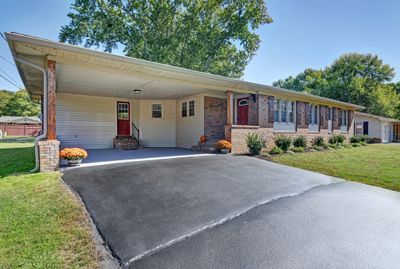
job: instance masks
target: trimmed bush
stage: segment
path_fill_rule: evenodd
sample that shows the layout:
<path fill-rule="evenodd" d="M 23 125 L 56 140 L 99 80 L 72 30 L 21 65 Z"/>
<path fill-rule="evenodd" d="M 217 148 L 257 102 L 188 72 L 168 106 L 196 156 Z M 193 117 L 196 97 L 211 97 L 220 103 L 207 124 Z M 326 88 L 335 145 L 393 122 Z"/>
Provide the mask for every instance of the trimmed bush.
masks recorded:
<path fill-rule="evenodd" d="M 297 146 L 290 148 L 290 150 L 297 153 L 304 152 L 304 147 L 295 147 Z"/>
<path fill-rule="evenodd" d="M 347 138 L 343 135 L 332 135 L 329 139 L 329 143 L 332 144 L 342 144 L 346 139 Z"/>
<path fill-rule="evenodd" d="M 318 136 L 314 138 L 313 137 L 311 144 L 312 142 L 313 147 L 314 146 L 322 147 L 325 143 L 324 142 L 324 138 L 322 136 Z"/>
<path fill-rule="evenodd" d="M 250 155 L 254 156 L 255 155 L 259 155 L 262 149 L 263 147 L 264 149 L 265 145 L 266 142 L 264 138 L 259 135 L 261 134 L 255 133 L 248 133 L 246 136 L 246 143 L 249 150 Z"/>
<path fill-rule="evenodd" d="M 278 135 L 275 139 L 274 141 L 277 147 L 278 147 L 284 152 L 286 152 L 289 148 L 290 147 L 292 142 L 290 137 L 289 137 L 282 135 Z"/>
<path fill-rule="evenodd" d="M 292 142 L 294 147 L 302 147 L 303 149 L 307 147 L 307 140 L 305 136 L 301 135 L 302 136 L 295 137 Z"/>
<path fill-rule="evenodd" d="M 377 143 L 382 143 L 382 139 L 380 138 L 367 138 L 367 141 L 366 142 L 370 144 Z"/>
<path fill-rule="evenodd" d="M 269 153 L 273 155 L 275 155 L 282 154 L 283 152 L 283 150 L 276 146 L 272 148 Z"/>
<path fill-rule="evenodd" d="M 366 142 L 368 138 L 366 135 L 356 135 L 352 136 L 349 140 L 350 143 L 357 143 Z"/>

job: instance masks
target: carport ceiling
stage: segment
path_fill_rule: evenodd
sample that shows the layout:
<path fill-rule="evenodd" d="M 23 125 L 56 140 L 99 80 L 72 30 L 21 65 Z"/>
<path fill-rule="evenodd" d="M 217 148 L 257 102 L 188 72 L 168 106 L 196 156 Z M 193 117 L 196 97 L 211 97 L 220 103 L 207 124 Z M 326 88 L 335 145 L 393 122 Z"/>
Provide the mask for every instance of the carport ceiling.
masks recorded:
<path fill-rule="evenodd" d="M 124 98 L 147 99 L 175 99 L 179 97 L 191 95 L 204 92 L 205 89 L 182 84 L 160 79 L 153 79 L 146 77 L 134 76 L 127 74 L 114 72 L 108 72 L 75 65 L 58 63 L 57 68 L 57 91 L 61 93 L 69 93 Z M 140 94 L 134 94 L 133 91 L 135 89 L 141 90 Z"/>

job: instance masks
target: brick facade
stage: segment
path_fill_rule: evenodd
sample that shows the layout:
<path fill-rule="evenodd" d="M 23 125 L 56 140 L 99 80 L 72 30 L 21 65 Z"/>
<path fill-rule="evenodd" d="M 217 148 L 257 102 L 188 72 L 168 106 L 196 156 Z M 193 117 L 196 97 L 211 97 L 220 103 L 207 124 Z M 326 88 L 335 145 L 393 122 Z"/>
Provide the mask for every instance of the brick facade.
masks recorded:
<path fill-rule="evenodd" d="M 226 99 L 222 98 L 204 96 L 204 135 L 207 136 L 208 140 L 216 140 L 221 139 L 225 137 L 225 126 L 227 122 L 227 103 Z"/>
<path fill-rule="evenodd" d="M 259 124 L 259 100 L 258 95 L 253 94 L 255 95 L 249 95 L 249 125 L 256 126 L 260 125 Z"/>
<path fill-rule="evenodd" d="M 272 128 L 264 128 L 253 126 L 232 126 L 231 131 L 232 153 L 239 154 L 244 154 L 248 153 L 247 146 L 245 140 L 246 134 L 251 133 L 259 133 L 266 141 L 266 150 L 272 149 L 275 145 L 274 140 L 277 135 L 283 135 L 288 136 L 293 138 L 297 136 L 304 135 L 307 139 L 309 146 L 313 138 L 320 136 L 324 137 L 325 142 L 328 143 L 329 137 L 333 134 L 340 134 L 344 135 L 348 140 L 353 134 L 353 127 L 354 125 L 352 121 L 349 131 L 346 133 L 342 133 L 338 130 L 334 130 L 333 133 L 328 133 L 328 129 L 321 129 L 320 132 L 311 132 L 306 128 L 298 128 L 296 132 L 285 133 L 283 132 L 277 132 Z"/>
<path fill-rule="evenodd" d="M 58 170 L 59 166 L 59 150 L 60 142 L 57 140 L 45 140 L 43 141 L 39 141 L 38 143 L 39 149 L 40 167 L 40 171 L 43 172 L 55 171 Z"/>

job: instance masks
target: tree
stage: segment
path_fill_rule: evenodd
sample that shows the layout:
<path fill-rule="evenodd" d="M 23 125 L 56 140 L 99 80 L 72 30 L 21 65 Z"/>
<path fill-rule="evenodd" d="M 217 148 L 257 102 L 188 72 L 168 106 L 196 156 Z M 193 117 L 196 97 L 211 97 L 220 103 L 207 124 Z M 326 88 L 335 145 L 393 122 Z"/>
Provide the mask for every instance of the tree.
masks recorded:
<path fill-rule="evenodd" d="M 351 53 L 343 55 L 340 57 L 329 66 L 324 69 L 318 70 L 307 69 L 302 73 L 295 77 L 289 77 L 283 80 L 278 80 L 274 85 L 293 90 L 306 92 L 342 101 L 361 105 L 366 107 L 366 111 L 374 114 L 392 117 L 397 117 L 400 113 L 400 100 L 399 96 L 400 90 L 400 83 L 390 83 L 395 75 L 394 68 L 384 63 L 376 55 Z"/>
<path fill-rule="evenodd" d="M 1 115 L 10 116 L 39 116 L 40 114 L 40 105 L 31 101 L 30 100 L 28 94 L 26 90 L 20 90 L 16 92 L 9 92 L 7 93 L 11 93 L 11 97 L 9 98 L 8 102 L 5 103 L 4 108 Z"/>
<path fill-rule="evenodd" d="M 62 26 L 59 38 L 61 42 L 67 42 L 75 45 L 83 43 L 85 47 L 104 47 L 105 52 L 111 52 L 122 45 L 125 55 L 148 60 L 236 78 L 241 77 L 246 66 L 258 49 L 260 42 L 260 38 L 254 31 L 263 25 L 272 22 L 263 0 L 213 0 L 207 1 L 197 0 L 76 0 L 71 7 L 73 11 L 67 15 L 72 19 L 68 26 Z"/>
<path fill-rule="evenodd" d="M 0 116 L 6 115 L 5 109 L 7 104 L 12 97 L 13 96 L 13 92 L 5 90 L 0 90 Z"/>

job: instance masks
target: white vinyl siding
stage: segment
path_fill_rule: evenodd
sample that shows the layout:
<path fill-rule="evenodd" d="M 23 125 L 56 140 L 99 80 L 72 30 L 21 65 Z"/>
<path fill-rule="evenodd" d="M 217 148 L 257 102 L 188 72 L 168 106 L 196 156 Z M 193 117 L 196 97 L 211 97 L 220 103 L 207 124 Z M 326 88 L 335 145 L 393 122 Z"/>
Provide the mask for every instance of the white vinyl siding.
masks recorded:
<path fill-rule="evenodd" d="M 388 139 L 386 138 L 385 140 L 384 133 L 385 135 L 384 129 L 386 124 L 392 126 L 393 124 L 383 121 L 373 117 L 369 117 L 360 115 L 356 115 L 355 114 L 354 119 L 356 125 L 358 124 L 363 125 L 363 122 L 368 122 L 368 137 L 371 138 L 381 138 L 383 142 L 384 141 Z"/>
<path fill-rule="evenodd" d="M 148 147 L 176 147 L 176 100 L 140 100 L 140 140 L 141 146 Z M 152 118 L 152 104 L 162 104 L 162 118 Z"/>
<path fill-rule="evenodd" d="M 109 97 L 102 97 L 57 93 L 56 112 L 57 119 L 56 124 L 57 136 L 61 143 L 61 148 L 66 147 L 81 147 L 87 149 L 92 149 L 113 148 L 112 141 L 116 134 L 116 99 Z"/>
<path fill-rule="evenodd" d="M 196 95 L 190 97 L 179 99 L 177 101 L 177 107 L 178 111 L 181 111 L 177 114 L 177 118 L 176 133 L 177 131 L 176 140 L 176 146 L 183 148 L 189 148 L 196 145 L 200 138 L 200 136 L 204 134 L 204 95 Z M 195 102 L 194 107 L 194 116 L 189 116 L 189 110 L 187 116 L 188 117 L 182 117 L 181 113 L 182 103 L 187 101 L 189 109 L 189 104 L 190 100 Z"/>

